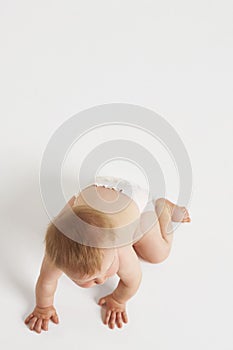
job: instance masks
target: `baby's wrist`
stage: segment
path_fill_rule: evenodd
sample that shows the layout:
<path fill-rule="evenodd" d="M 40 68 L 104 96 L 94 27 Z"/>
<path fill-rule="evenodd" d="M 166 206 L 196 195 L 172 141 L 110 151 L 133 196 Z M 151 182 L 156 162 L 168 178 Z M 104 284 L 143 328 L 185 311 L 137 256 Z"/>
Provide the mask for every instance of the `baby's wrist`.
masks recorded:
<path fill-rule="evenodd" d="M 36 304 L 36 308 L 43 309 L 44 310 L 54 308 L 54 306 L 52 305 L 47 306 L 43 306 L 38 304 Z"/>
<path fill-rule="evenodd" d="M 113 293 L 115 292 L 112 293 L 112 297 L 117 303 L 121 304 L 125 304 L 127 300 L 122 299 L 117 295 Z"/>

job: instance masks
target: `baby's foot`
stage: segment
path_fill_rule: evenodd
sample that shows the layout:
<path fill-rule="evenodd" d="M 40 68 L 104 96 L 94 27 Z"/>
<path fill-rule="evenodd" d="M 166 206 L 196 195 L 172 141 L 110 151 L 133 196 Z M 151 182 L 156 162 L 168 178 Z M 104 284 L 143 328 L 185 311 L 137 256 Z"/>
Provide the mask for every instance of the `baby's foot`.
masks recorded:
<path fill-rule="evenodd" d="M 160 198 L 156 200 L 156 209 L 157 207 L 158 211 L 163 210 L 164 206 L 166 207 L 170 214 L 171 220 L 175 222 L 190 222 L 191 220 L 191 219 L 187 210 L 184 206 L 180 206 L 176 205 L 167 199 L 163 198 Z"/>
<path fill-rule="evenodd" d="M 180 206 L 176 205 L 167 199 L 165 199 L 167 205 L 170 211 L 171 215 L 171 217 L 172 221 L 177 222 L 190 222 L 191 220 L 191 219 L 189 215 L 188 211 L 184 206 Z"/>

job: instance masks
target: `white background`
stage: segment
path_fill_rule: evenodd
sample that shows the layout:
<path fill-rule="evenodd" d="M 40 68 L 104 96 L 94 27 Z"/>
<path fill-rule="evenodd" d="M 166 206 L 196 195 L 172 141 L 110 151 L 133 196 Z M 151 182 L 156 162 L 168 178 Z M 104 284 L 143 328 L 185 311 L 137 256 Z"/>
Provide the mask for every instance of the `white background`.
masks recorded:
<path fill-rule="evenodd" d="M 233 241 L 232 220 L 233 171 L 232 167 L 233 57 L 233 5 L 230 0 L 216 1 L 199 0 L 195 1 L 136 1 L 119 0 L 79 1 L 11 1 L 1 0 L 0 5 L 0 76 L 1 102 L 0 106 L 1 174 L 0 190 L 1 240 L 0 251 L 1 273 L 1 342 L 6 350 L 18 347 L 26 349 L 75 348 L 127 349 L 131 347 L 165 350 L 176 349 L 216 349 L 229 350 L 233 348 L 232 329 L 232 245 Z M 39 174 L 41 157 L 51 135 L 64 121 L 80 111 L 93 106 L 112 102 L 122 102 L 140 105 L 153 110 L 167 120 L 179 134 L 187 149 L 192 163 L 194 180 L 193 194 L 189 209 L 192 219 L 192 224 L 183 224 L 175 231 L 172 252 L 167 260 L 157 266 L 142 261 L 143 278 L 139 291 L 128 303 L 129 323 L 122 328 L 111 330 L 102 323 L 98 299 L 114 289 L 118 281 L 117 275 L 113 277 L 104 285 L 89 289 L 79 288 L 64 275 L 60 279 L 54 303 L 61 321 L 59 325 L 50 323 L 48 332 L 36 333 L 29 330 L 22 322 L 34 307 L 34 289 L 43 256 L 43 238 L 48 219 L 40 197 Z"/>

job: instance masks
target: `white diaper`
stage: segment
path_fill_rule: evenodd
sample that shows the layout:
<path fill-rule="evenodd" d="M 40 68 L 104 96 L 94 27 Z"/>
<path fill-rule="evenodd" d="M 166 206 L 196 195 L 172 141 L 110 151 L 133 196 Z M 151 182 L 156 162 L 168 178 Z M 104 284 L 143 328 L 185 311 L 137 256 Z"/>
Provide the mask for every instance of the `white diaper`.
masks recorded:
<path fill-rule="evenodd" d="M 154 200 L 151 195 L 149 191 L 143 188 L 134 182 L 130 181 L 127 180 L 120 177 L 108 176 L 97 176 L 95 181 L 89 185 L 95 184 L 97 186 L 103 186 L 108 188 L 112 188 L 118 191 L 123 193 L 129 197 L 133 200 L 134 200 L 137 205 L 140 212 L 140 213 L 148 211 L 154 211 Z"/>

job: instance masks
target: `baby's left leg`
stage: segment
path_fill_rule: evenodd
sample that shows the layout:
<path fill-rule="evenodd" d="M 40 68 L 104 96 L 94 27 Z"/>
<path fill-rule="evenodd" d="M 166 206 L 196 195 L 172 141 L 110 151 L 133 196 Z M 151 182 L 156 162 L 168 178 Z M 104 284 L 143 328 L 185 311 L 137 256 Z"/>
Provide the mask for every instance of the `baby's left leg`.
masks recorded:
<path fill-rule="evenodd" d="M 173 238 L 173 234 L 172 221 L 176 221 L 189 222 L 190 220 L 188 213 L 186 208 L 177 206 L 163 197 L 155 201 L 155 212 L 146 212 L 142 214 L 141 221 L 141 228 L 143 232 L 146 232 L 142 238 L 137 242 L 133 246 L 137 254 L 143 259 L 151 263 L 158 263 L 166 259 L 170 252 L 172 244 Z M 153 223 L 153 227 L 147 231 L 149 221 Z"/>

